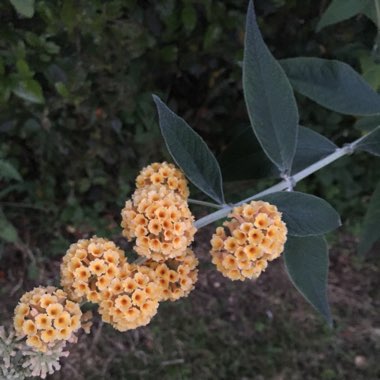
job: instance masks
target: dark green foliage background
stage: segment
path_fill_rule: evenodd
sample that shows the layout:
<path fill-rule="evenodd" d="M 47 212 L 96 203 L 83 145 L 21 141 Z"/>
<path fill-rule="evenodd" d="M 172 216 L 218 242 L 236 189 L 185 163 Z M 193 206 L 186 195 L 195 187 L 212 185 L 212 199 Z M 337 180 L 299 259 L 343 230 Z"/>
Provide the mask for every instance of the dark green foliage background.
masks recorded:
<path fill-rule="evenodd" d="M 1 1 L 0 9 L 0 158 L 9 161 L 24 178 L 21 182 L 0 179 L 0 207 L 18 231 L 20 238 L 31 247 L 38 247 L 46 256 L 63 254 L 69 242 L 88 233 L 109 236 L 118 230 L 119 210 L 133 189 L 133 181 L 140 168 L 152 161 L 168 158 L 159 130 L 151 93 L 157 93 L 203 137 L 216 154 L 220 154 L 232 138 L 249 124 L 242 93 L 240 61 L 243 55 L 244 23 L 247 1 L 185 0 L 146 1 L 116 0 L 105 1 L 37 0 L 34 18 L 20 18 L 8 1 Z M 380 69 L 370 54 L 376 35 L 376 27 L 367 18 L 361 16 L 315 33 L 315 28 L 322 12 L 321 2 L 305 1 L 257 0 L 256 5 L 263 37 L 276 58 L 311 56 L 341 59 L 364 73 L 366 78 L 377 89 L 379 79 L 372 73 Z M 299 185 L 297 189 L 313 193 L 326 199 L 334 205 L 342 215 L 345 226 L 356 231 L 364 214 L 366 205 L 380 172 L 369 155 L 359 153 L 352 158 L 345 158 Z M 357 119 L 332 113 L 297 95 L 302 125 L 313 128 L 340 145 L 362 135 L 354 126 Z M 272 182 L 247 181 L 237 186 L 226 186 L 226 198 L 230 200 L 252 192 Z M 32 96 L 32 102 L 23 100 Z"/>

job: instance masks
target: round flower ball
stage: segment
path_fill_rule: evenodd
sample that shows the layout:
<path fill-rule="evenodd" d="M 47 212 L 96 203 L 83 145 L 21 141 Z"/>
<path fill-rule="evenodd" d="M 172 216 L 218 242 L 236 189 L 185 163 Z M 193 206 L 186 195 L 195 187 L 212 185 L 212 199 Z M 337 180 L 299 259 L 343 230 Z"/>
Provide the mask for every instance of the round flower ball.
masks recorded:
<path fill-rule="evenodd" d="M 14 325 L 17 336 L 22 337 L 26 337 L 26 344 L 38 351 L 45 352 L 57 343 L 64 341 L 75 341 L 76 337 L 75 334 L 82 326 L 82 313 L 78 304 L 69 300 L 66 292 L 54 287 L 38 287 L 26 293 L 21 297 L 20 301 L 15 309 L 14 318 Z"/>
<path fill-rule="evenodd" d="M 81 239 L 76 243 L 71 245 L 65 256 L 63 258 L 61 266 L 61 285 L 68 294 L 70 298 L 78 302 L 87 301 L 98 303 L 101 299 L 101 293 L 110 286 L 111 282 L 119 273 L 119 267 L 125 262 L 125 252 L 115 245 L 112 241 L 94 236 L 90 239 Z"/>
<path fill-rule="evenodd" d="M 229 215 L 230 219 L 223 223 L 223 227 L 218 227 L 211 240 L 211 248 L 212 261 L 223 275 L 233 280 L 242 280 L 256 278 L 266 269 L 268 262 L 273 260 L 279 257 L 283 251 L 287 236 L 287 229 L 285 224 L 281 218 L 281 214 L 274 205 L 261 201 L 252 201 L 251 203 L 236 207 L 233 210 Z"/>
<path fill-rule="evenodd" d="M 131 199 L 127 201 L 122 212 L 122 220 L 121 225 L 123 229 L 123 235 L 129 240 L 136 238 L 135 251 L 140 255 L 156 261 L 163 261 L 167 259 L 182 256 L 193 240 L 196 229 L 194 226 L 194 218 L 190 210 L 186 201 L 177 193 L 162 185 L 152 185 L 136 190 Z"/>
<path fill-rule="evenodd" d="M 169 259 L 161 263 L 149 260 L 143 264 L 146 265 L 154 269 L 157 276 L 159 285 L 162 290 L 162 300 L 164 301 L 168 300 L 175 301 L 183 297 L 187 297 L 193 289 L 198 278 L 198 260 L 191 249 L 187 249 L 187 251 L 182 255 L 173 259 Z"/>
<path fill-rule="evenodd" d="M 119 274 L 102 294 L 102 300 L 99 305 L 99 311 L 103 321 L 110 324 L 116 329 L 120 331 L 125 331 L 146 325 L 150 322 L 153 317 L 157 312 L 159 302 L 162 298 L 162 292 L 157 282 L 157 277 L 154 270 L 144 265 L 140 265 L 124 263 Z"/>
<path fill-rule="evenodd" d="M 142 169 L 140 173 L 136 179 L 136 188 L 141 188 L 146 187 L 152 185 L 162 185 L 167 186 L 171 190 L 177 192 L 182 198 L 186 199 L 189 197 L 189 193 L 188 184 L 186 178 L 181 170 L 174 165 L 166 162 L 161 163 L 154 163 Z"/>

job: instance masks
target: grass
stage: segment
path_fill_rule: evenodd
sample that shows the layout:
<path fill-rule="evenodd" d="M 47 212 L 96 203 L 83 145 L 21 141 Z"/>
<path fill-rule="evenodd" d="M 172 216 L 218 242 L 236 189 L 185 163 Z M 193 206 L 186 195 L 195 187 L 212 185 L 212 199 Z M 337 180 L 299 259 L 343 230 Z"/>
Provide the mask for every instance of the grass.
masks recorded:
<path fill-rule="evenodd" d="M 63 369 L 50 378 L 56 380 L 61 380 L 70 378 L 92 380 L 110 379 L 147 380 L 233 379 L 244 380 L 377 380 L 380 376 L 380 364 L 377 359 L 380 346 L 380 322 L 379 318 L 380 272 L 378 262 L 371 258 L 365 261 L 355 256 L 355 243 L 342 235 L 331 250 L 330 296 L 336 327 L 330 331 L 320 318 L 293 288 L 288 280 L 281 260 L 274 262 L 256 282 L 231 282 L 221 276 L 209 263 L 207 256 L 207 233 L 203 233 L 203 243 L 197 245 L 196 251 L 201 261 L 199 280 L 195 289 L 188 298 L 172 303 L 162 303 L 157 315 L 147 327 L 124 333 L 119 333 L 96 319 L 91 336 L 82 336 L 79 343 L 72 347 L 71 355 L 63 361 Z M 7 293 L 14 285 L 2 279 L 2 316 L 7 319 L 17 299 L 7 297 Z M 44 263 L 49 270 L 42 271 L 48 282 L 54 281 L 54 275 L 48 271 L 56 270 L 58 262 Z M 25 289 L 26 283 L 14 292 L 19 296 Z"/>

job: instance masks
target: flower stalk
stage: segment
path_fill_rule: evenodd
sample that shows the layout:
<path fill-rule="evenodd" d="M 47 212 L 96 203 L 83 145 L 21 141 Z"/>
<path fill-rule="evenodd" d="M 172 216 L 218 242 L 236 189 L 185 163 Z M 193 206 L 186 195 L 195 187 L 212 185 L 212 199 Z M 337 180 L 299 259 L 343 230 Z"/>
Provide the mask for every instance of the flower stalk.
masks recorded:
<path fill-rule="evenodd" d="M 188 201 L 189 204 L 194 204 L 203 206 L 212 208 L 221 209 L 227 205 L 222 205 L 209 202 L 205 201 L 198 200 L 189 198 Z"/>

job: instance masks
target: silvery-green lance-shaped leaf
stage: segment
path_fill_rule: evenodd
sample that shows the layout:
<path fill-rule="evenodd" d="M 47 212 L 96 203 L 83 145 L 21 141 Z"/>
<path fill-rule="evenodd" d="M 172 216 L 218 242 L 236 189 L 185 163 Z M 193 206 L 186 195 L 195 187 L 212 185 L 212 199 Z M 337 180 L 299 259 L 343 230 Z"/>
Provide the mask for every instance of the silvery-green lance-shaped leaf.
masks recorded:
<path fill-rule="evenodd" d="M 279 210 L 282 214 L 282 219 L 286 224 L 288 231 L 288 235 L 295 236 L 304 236 L 321 235 L 338 228 L 341 224 L 340 217 L 336 210 L 328 203 L 324 200 L 316 196 L 299 192 L 284 192 L 271 193 L 259 199 L 270 203 L 276 205 Z"/>
<path fill-rule="evenodd" d="M 222 170 L 224 181 L 231 181 L 248 180 L 280 176 L 280 172 L 265 155 L 253 132 L 251 127 L 246 127 L 236 136 L 218 158 Z M 293 174 L 298 172 L 317 161 L 332 153 L 337 149 L 336 145 L 326 138 L 313 130 L 300 126 L 299 131 L 296 151 L 292 167 Z"/>
<path fill-rule="evenodd" d="M 364 220 L 360 235 L 359 249 L 359 253 L 363 254 L 367 253 L 378 240 L 380 240 L 380 182 L 379 182 L 373 194 L 369 203 L 368 208 Z"/>
<path fill-rule="evenodd" d="M 320 236 L 312 236 L 308 237 L 289 237 L 286 243 L 284 256 L 286 268 L 290 279 L 297 289 L 305 298 L 325 319 L 330 326 L 332 326 L 332 320 L 327 295 L 328 267 L 329 267 L 328 248 L 325 239 Z"/>
<path fill-rule="evenodd" d="M 43 94 L 42 89 L 39 83 L 36 81 L 32 79 L 28 79 L 19 83 L 16 88 L 13 89 L 13 93 L 22 99 L 29 101 L 33 103 L 42 104 L 45 100 Z"/>
<path fill-rule="evenodd" d="M 369 132 L 380 126 L 380 115 L 375 115 L 371 116 L 360 118 L 355 122 L 354 127 L 359 130 L 363 132 Z"/>
<path fill-rule="evenodd" d="M 365 151 L 374 155 L 379 156 L 380 156 L 380 126 L 370 132 L 355 145 L 355 151 Z"/>
<path fill-rule="evenodd" d="M 11 180 L 22 181 L 22 178 L 18 171 L 14 168 L 14 166 L 7 161 L 0 159 L 0 179 Z"/>
<path fill-rule="evenodd" d="M 23 16 L 29 18 L 33 17 L 35 10 L 35 0 L 10 0 L 11 3 L 17 12 L 21 14 Z"/>
<path fill-rule="evenodd" d="M 292 168 L 292 175 L 302 170 L 321 159 L 334 152 L 338 147 L 331 141 L 325 137 L 318 133 L 308 128 L 300 126 L 299 131 L 297 146 Z"/>
<path fill-rule="evenodd" d="M 326 27 L 340 22 L 351 18 L 359 14 L 364 14 L 376 23 L 376 14 L 374 0 L 332 0 L 330 4 L 320 19 L 316 29 L 317 32 Z"/>
<path fill-rule="evenodd" d="M 274 176 L 278 176 L 278 170 L 264 153 L 252 130 L 253 129 L 249 126 L 240 131 L 237 135 L 220 155 L 218 159 L 222 170 L 224 181 L 238 181 L 264 178 Z"/>
<path fill-rule="evenodd" d="M 380 97 L 360 75 L 347 64 L 340 61 L 309 57 L 298 57 L 280 60 L 280 62 L 294 89 L 294 90 L 311 99 L 324 107 L 339 113 L 351 115 L 371 115 L 380 114 Z"/>
<path fill-rule="evenodd" d="M 16 242 L 18 238 L 18 234 L 16 229 L 15 228 L 8 220 L 4 214 L 1 208 L 0 209 L 0 239 L 1 239 L 7 242 Z"/>
<path fill-rule="evenodd" d="M 181 118 L 172 111 L 163 103 L 159 97 L 152 95 L 157 107 L 159 118 L 159 123 L 163 137 L 169 152 L 177 164 L 184 172 L 191 182 L 202 191 L 220 204 L 224 204 L 224 196 L 223 192 L 221 171 L 218 162 L 202 138 Z"/>
<path fill-rule="evenodd" d="M 264 151 L 273 163 L 278 167 L 281 172 L 290 172 L 297 142 L 298 126 L 299 117 L 296 103 L 291 85 L 283 70 L 277 61 L 272 55 L 264 42 L 257 24 L 252 0 L 250 1 L 247 14 L 243 69 L 243 88 L 245 100 L 251 125 Z"/>

